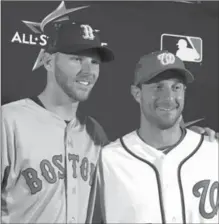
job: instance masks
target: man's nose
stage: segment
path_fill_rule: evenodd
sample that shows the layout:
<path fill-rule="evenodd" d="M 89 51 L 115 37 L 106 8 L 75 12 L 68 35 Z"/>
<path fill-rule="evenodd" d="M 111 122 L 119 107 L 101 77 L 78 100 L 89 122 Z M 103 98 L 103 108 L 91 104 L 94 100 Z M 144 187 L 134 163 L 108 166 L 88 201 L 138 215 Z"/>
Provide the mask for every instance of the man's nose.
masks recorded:
<path fill-rule="evenodd" d="M 91 61 L 88 59 L 84 59 L 82 62 L 82 68 L 83 72 L 87 73 L 91 73 L 92 70 L 91 65 Z"/>
<path fill-rule="evenodd" d="M 170 88 L 164 88 L 162 92 L 161 90 L 160 98 L 164 99 L 165 100 L 173 100 L 175 95 L 174 94 L 173 90 Z"/>

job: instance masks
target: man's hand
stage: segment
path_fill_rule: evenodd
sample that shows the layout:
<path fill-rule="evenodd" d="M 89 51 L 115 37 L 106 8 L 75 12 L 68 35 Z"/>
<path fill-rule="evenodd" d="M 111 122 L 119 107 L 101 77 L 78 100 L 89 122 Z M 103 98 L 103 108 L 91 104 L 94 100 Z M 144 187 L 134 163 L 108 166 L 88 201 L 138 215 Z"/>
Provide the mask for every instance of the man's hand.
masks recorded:
<path fill-rule="evenodd" d="M 189 128 L 189 129 L 197 133 L 207 135 L 205 136 L 209 136 L 209 140 L 212 141 L 216 140 L 215 139 L 216 137 L 218 141 L 219 137 L 219 133 L 217 133 L 213 130 L 207 127 L 203 127 L 205 128 L 197 126 L 192 126 L 190 127 Z"/>

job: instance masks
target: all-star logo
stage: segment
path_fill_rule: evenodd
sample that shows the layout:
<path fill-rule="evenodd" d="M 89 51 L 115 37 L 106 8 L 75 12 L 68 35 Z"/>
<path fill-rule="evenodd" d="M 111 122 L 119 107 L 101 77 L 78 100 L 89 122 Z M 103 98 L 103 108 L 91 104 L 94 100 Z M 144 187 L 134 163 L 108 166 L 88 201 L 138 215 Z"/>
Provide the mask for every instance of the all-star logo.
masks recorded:
<path fill-rule="evenodd" d="M 66 9 L 65 3 L 63 0 L 58 7 L 44 18 L 41 22 L 35 22 L 27 21 L 23 20 L 22 22 L 34 33 L 32 34 L 18 33 L 20 32 L 16 31 L 11 40 L 12 43 L 18 43 L 23 44 L 44 46 L 47 44 L 48 35 L 47 37 L 44 33 L 44 29 L 46 25 L 52 22 L 62 21 L 65 20 L 69 20 L 69 14 L 76 11 L 89 7 L 90 6 L 85 6 L 68 9 Z M 37 58 L 32 69 L 33 70 L 34 70 L 40 67 L 43 63 L 42 64 L 42 60 L 44 53 L 44 49 L 42 48 L 39 53 Z"/>
<path fill-rule="evenodd" d="M 35 35 L 23 33 L 22 34 L 17 31 L 16 32 L 13 37 L 11 41 L 12 43 L 16 43 L 32 45 L 36 45 L 45 46 L 47 42 L 48 37 L 44 34 L 40 35 Z"/>

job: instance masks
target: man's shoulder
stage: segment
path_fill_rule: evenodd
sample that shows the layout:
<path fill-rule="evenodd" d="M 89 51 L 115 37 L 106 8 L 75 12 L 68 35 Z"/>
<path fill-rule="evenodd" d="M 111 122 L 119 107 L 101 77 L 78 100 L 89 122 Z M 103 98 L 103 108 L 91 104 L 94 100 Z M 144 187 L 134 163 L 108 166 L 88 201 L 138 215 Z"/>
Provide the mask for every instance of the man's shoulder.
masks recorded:
<path fill-rule="evenodd" d="M 3 105 L 1 108 L 2 115 L 7 117 L 9 116 L 9 117 L 20 112 L 22 113 L 25 107 L 28 103 L 29 102 L 28 99 L 23 99 L 15 101 L 14 101 Z"/>
<path fill-rule="evenodd" d="M 197 146 L 197 150 L 198 154 L 196 155 L 202 155 L 203 158 L 206 158 L 210 156 L 210 157 L 214 157 L 218 158 L 219 148 L 219 144 L 218 139 L 216 139 L 216 138 L 212 141 L 211 142 L 209 136 L 205 136 L 205 135 L 194 132 L 191 130 L 187 130 L 187 133 L 192 142 L 195 138 L 200 139 L 199 142 L 199 144 Z"/>
<path fill-rule="evenodd" d="M 15 120 L 19 121 L 17 120 L 23 121 L 28 119 L 29 118 L 33 119 L 33 116 L 37 116 L 43 111 L 40 106 L 39 106 L 29 98 L 24 98 L 26 99 L 23 99 L 15 101 L 5 104 L 1 107 L 1 111 L 2 119 L 7 122 L 12 122 Z"/>
<path fill-rule="evenodd" d="M 117 138 L 117 139 L 112 142 L 111 142 L 104 147 L 103 150 L 106 151 L 111 151 L 116 150 L 121 147 L 122 147 L 121 143 L 120 138 Z"/>
<path fill-rule="evenodd" d="M 3 110 L 4 109 L 7 109 L 19 107 L 25 103 L 27 99 L 22 99 L 14 101 L 4 104 L 5 105 L 2 105 Z"/>
<path fill-rule="evenodd" d="M 96 119 L 90 116 L 88 116 L 86 120 L 86 129 L 88 134 L 91 138 L 93 141 L 95 145 L 99 145 L 103 147 L 104 146 L 108 144 L 109 142 L 108 138 L 103 128 Z"/>
<path fill-rule="evenodd" d="M 133 141 L 131 140 L 137 136 L 134 135 L 136 135 L 134 131 L 133 131 L 118 138 L 114 141 L 104 147 L 102 151 L 103 154 L 119 154 L 117 155 L 122 154 L 127 152 L 124 150 L 123 149 L 123 145 L 121 141 L 121 139 L 126 142 L 126 141 L 128 142 Z"/>
<path fill-rule="evenodd" d="M 204 138 L 202 146 L 206 151 L 207 154 L 211 153 L 217 155 L 217 159 L 218 158 L 219 148 L 219 144 L 218 139 L 215 138 L 213 141 L 210 141 L 209 137 L 207 136 L 202 137 Z"/>
<path fill-rule="evenodd" d="M 198 138 L 202 139 L 202 145 L 205 145 L 218 146 L 218 139 L 216 138 L 212 141 L 211 141 L 209 136 L 197 133 L 189 129 L 185 130 L 187 131 L 187 136 L 188 134 L 190 139 Z"/>

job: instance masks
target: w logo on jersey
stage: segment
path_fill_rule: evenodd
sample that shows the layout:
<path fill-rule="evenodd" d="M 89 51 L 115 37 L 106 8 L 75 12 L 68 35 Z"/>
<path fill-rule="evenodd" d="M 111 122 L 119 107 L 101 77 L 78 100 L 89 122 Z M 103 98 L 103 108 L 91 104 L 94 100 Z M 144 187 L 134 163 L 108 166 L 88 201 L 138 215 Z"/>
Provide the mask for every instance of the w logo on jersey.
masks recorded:
<path fill-rule="evenodd" d="M 207 219 L 211 219 L 217 214 L 219 207 L 219 182 L 217 181 L 213 182 L 215 183 L 210 184 L 210 180 L 203 180 L 201 181 L 196 183 L 193 188 L 193 192 L 194 196 L 199 197 L 200 197 L 199 210 L 199 211 L 203 218 Z M 212 210 L 207 209 L 209 211 L 205 211 L 208 206 L 206 205 L 210 205 L 210 208 Z M 201 188 L 202 190 L 200 194 L 200 192 Z M 209 200 L 208 202 L 206 201 Z"/>
<path fill-rule="evenodd" d="M 164 65 L 174 64 L 175 60 L 175 56 L 171 53 L 161 53 L 163 54 L 159 54 L 157 57 L 159 61 L 160 59 L 161 64 Z"/>

